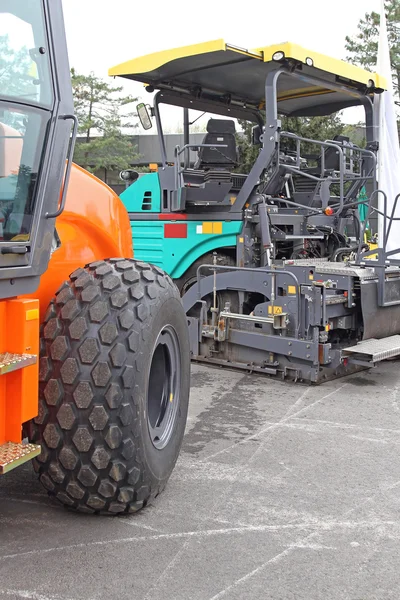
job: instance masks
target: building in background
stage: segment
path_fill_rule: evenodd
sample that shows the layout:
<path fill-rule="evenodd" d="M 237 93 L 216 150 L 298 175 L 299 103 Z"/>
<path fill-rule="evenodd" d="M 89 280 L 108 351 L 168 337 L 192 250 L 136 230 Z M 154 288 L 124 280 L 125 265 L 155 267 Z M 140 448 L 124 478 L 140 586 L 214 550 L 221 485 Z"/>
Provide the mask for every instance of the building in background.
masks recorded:
<path fill-rule="evenodd" d="M 157 135 L 138 135 L 130 136 L 134 155 L 137 157 L 132 160 L 131 168 L 135 169 L 144 169 L 148 167 L 150 163 L 161 165 L 161 155 L 159 141 Z M 101 169 L 100 171 L 96 171 L 95 175 L 110 186 L 117 194 L 121 193 L 125 189 L 125 185 L 119 178 L 119 172 L 106 169 Z M 179 134 L 165 134 L 165 139 L 167 155 L 169 161 L 173 162 L 174 158 L 174 149 L 178 144 L 181 148 L 184 144 L 184 135 Z M 205 133 L 195 133 L 190 136 L 191 144 L 202 144 Z M 197 159 L 197 152 L 190 151 L 190 163 L 192 167 Z"/>

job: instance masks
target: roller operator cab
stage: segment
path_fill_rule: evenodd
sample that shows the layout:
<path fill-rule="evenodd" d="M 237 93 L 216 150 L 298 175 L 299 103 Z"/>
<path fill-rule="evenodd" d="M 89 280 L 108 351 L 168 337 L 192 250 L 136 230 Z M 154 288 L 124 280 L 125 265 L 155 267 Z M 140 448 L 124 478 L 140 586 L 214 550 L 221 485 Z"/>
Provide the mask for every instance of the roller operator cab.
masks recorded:
<path fill-rule="evenodd" d="M 160 145 L 158 172 L 144 174 L 125 173 L 130 184 L 120 196 L 129 212 L 136 255 L 167 270 L 180 288 L 189 323 L 192 356 L 197 360 L 316 382 L 372 366 L 381 359 L 400 354 L 400 273 L 395 252 L 386 250 L 392 220 L 386 212 L 385 192 L 376 188 L 377 133 L 374 127 L 377 98 L 385 91 L 386 81 L 379 75 L 289 43 L 249 50 L 218 41 L 175 49 L 131 60 L 110 69 L 109 74 L 142 82 L 148 92 L 156 92 L 151 106 L 142 102 L 137 110 L 144 129 L 149 129 L 155 119 Z M 366 144 L 360 147 L 341 134 L 328 141 L 311 139 L 283 130 L 282 117 L 327 116 L 357 105 L 365 112 Z M 162 127 L 161 108 L 166 106 L 183 108 L 184 142 L 169 153 Z M 239 121 L 251 123 L 253 143 L 253 157 L 247 173 L 238 172 Z M 209 116 L 203 141 L 191 144 L 190 125 L 202 112 Z M 379 249 L 369 243 L 377 228 L 377 213 L 385 223 Z M 367 214 L 360 218 L 359 204 L 367 206 Z"/>
<path fill-rule="evenodd" d="M 187 417 L 190 367 L 187 320 L 177 288 L 166 273 L 153 265 L 133 260 L 132 241 L 128 214 L 118 196 L 105 184 L 71 162 L 78 123 L 73 113 L 73 102 L 61 4 L 61 0 L 1 0 L 0 11 L 0 219 L 0 475 L 31 459 L 44 487 L 63 504 L 84 512 L 116 513 L 137 511 L 164 488 L 177 460 Z"/>

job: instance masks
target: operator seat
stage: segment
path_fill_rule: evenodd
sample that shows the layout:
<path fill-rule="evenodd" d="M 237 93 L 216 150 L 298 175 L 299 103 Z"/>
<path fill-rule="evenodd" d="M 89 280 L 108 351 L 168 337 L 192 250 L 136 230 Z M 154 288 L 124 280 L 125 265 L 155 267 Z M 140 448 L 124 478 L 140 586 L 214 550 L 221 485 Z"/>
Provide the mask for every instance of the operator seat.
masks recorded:
<path fill-rule="evenodd" d="M 339 151 L 331 146 L 325 151 L 325 172 L 340 171 L 340 158 Z M 342 144 L 345 146 L 350 144 L 350 138 L 346 136 L 340 135 L 334 135 L 333 141 L 338 141 L 340 146 Z M 317 169 L 314 170 L 320 174 L 321 168 L 321 157 L 319 157 L 317 161 Z"/>
<path fill-rule="evenodd" d="M 207 124 L 207 133 L 204 138 L 202 143 L 207 144 L 224 145 L 224 148 L 220 147 L 213 148 L 207 147 L 200 147 L 198 155 L 198 160 L 194 167 L 196 169 L 203 170 L 218 169 L 232 171 L 238 164 L 238 152 L 236 144 L 235 131 L 235 124 L 233 120 L 217 119 L 211 118 Z"/>
<path fill-rule="evenodd" d="M 300 174 L 296 174 L 293 178 L 294 190 L 293 199 L 300 204 L 311 206 L 321 202 L 321 184 L 314 180 Z M 330 146 L 325 150 L 324 172 L 321 174 L 322 161 L 321 157 L 316 158 L 317 166 L 304 169 L 304 172 L 308 173 L 313 176 L 327 178 L 340 170 L 340 154 L 337 148 Z M 335 135 L 333 142 L 338 142 L 338 147 L 344 147 L 351 145 L 349 137 L 341 135 Z M 324 208 L 329 204 L 329 200 L 326 196 L 322 204 Z"/>
<path fill-rule="evenodd" d="M 207 131 L 202 143 L 212 147 L 199 147 L 198 159 L 193 169 L 186 169 L 183 173 L 184 186 L 180 198 L 182 208 L 188 205 L 202 205 L 218 204 L 229 201 L 229 193 L 233 186 L 233 171 L 238 164 L 238 153 L 235 136 L 235 124 L 233 120 L 215 119 L 210 119 L 207 124 Z M 226 147 L 216 147 L 222 145 Z"/>

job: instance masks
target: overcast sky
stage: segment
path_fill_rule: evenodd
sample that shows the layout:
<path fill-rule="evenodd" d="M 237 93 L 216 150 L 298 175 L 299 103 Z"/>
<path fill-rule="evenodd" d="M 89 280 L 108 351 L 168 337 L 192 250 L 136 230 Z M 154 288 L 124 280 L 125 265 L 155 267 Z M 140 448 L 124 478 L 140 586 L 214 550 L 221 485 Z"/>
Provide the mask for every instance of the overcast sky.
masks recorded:
<path fill-rule="evenodd" d="M 231 44 L 251 49 L 286 41 L 297 43 L 310 49 L 343 59 L 345 55 L 345 36 L 356 33 L 358 20 L 367 12 L 373 10 L 379 11 L 381 0 L 263 0 L 254 2 L 234 0 L 153 0 L 149 2 L 137 0 L 63 0 L 70 64 L 83 74 L 93 71 L 98 76 L 107 77 L 108 68 L 124 61 L 157 51 L 220 38 Z M 150 100 L 140 84 L 121 80 L 127 92 Z"/>

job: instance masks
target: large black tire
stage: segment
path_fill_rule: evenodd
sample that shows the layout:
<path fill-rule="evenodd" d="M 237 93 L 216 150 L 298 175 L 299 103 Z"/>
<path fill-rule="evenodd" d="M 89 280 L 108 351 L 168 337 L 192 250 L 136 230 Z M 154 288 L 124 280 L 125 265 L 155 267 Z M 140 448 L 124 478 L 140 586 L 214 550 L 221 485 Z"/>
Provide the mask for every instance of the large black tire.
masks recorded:
<path fill-rule="evenodd" d="M 132 260 L 112 259 L 93 263 L 75 271 L 57 292 L 47 311 L 41 331 L 40 388 L 40 412 L 33 424 L 33 441 L 42 444 L 42 453 L 33 463 L 45 488 L 63 504 L 84 512 L 112 513 L 135 512 L 144 506 L 163 489 L 176 463 L 186 424 L 190 384 L 190 357 L 187 322 L 177 288 L 166 274 L 156 267 Z"/>

